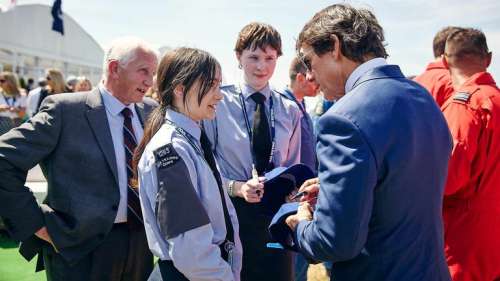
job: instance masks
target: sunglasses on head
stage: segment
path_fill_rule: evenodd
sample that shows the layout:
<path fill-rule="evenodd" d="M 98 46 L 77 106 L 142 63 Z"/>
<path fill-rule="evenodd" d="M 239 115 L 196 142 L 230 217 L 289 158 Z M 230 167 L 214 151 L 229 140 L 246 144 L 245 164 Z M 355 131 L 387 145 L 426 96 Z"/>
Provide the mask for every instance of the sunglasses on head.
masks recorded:
<path fill-rule="evenodd" d="M 307 71 L 311 71 L 312 70 L 311 66 L 311 62 L 310 58 L 305 55 L 301 51 L 297 56 L 299 60 L 307 70 Z"/>

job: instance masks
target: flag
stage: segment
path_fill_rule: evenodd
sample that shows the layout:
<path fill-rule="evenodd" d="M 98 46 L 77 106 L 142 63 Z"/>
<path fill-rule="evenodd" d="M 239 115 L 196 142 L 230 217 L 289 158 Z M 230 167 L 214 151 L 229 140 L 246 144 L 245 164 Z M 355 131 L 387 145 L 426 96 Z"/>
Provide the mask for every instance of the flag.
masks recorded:
<path fill-rule="evenodd" d="M 52 30 L 61 33 L 61 35 L 64 35 L 63 15 L 62 8 L 62 0 L 55 0 L 52 7 L 51 12 L 53 19 Z"/>
<path fill-rule="evenodd" d="M 8 3 L 4 4 L 5 5 L 0 6 L 0 10 L 3 12 L 6 12 L 10 10 L 14 9 L 17 3 L 17 0 L 8 0 Z"/>

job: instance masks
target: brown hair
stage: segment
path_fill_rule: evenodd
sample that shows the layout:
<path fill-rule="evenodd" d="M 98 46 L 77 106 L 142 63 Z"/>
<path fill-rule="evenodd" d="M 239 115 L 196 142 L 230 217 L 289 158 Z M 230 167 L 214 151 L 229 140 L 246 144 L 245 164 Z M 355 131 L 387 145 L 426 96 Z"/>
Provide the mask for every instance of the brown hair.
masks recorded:
<path fill-rule="evenodd" d="M 244 50 L 248 49 L 253 51 L 259 48 L 263 50 L 268 46 L 269 46 L 276 50 L 278 56 L 282 56 L 282 46 L 281 37 L 277 30 L 270 25 L 263 23 L 253 22 L 243 27 L 243 28 L 239 33 L 237 41 L 235 46 L 234 51 L 241 54 Z"/>
<path fill-rule="evenodd" d="M 460 29 L 459 27 L 451 26 L 447 26 L 437 32 L 433 40 L 433 53 L 435 58 L 441 57 L 444 54 L 446 41 L 447 37 L 452 33 Z"/>
<path fill-rule="evenodd" d="M 294 57 L 291 64 L 289 71 L 289 76 L 291 81 L 295 81 L 297 74 L 301 74 L 306 75 L 307 71 L 307 69 L 303 62 L 296 57 Z"/>
<path fill-rule="evenodd" d="M 446 56 L 455 57 L 459 59 L 468 56 L 475 56 L 481 58 L 486 57 L 489 53 L 489 51 L 484 33 L 477 29 L 469 28 L 464 28 L 455 31 L 449 35 L 446 41 L 446 45 L 445 50 Z"/>
<path fill-rule="evenodd" d="M 6 95 L 11 96 L 18 96 L 21 94 L 20 89 L 19 82 L 15 73 L 7 71 L 5 71 L 0 73 L 0 77 L 3 77 L 5 81 L 3 85 L 2 84 L 2 88 Z"/>
<path fill-rule="evenodd" d="M 215 81 L 217 73 L 220 69 L 220 65 L 214 57 L 205 51 L 197 49 L 184 47 L 170 51 L 164 55 L 158 66 L 157 77 L 157 87 L 160 106 L 153 110 L 149 117 L 144 130 L 143 138 L 135 150 L 133 160 L 135 179 L 134 185 L 137 185 L 137 165 L 143 153 L 145 148 L 151 139 L 162 126 L 167 108 L 176 110 L 173 104 L 174 100 L 174 89 L 180 85 L 184 86 L 184 91 L 183 102 L 187 104 L 186 94 L 199 80 L 198 101 L 200 105 L 202 98 L 206 95 L 213 85 Z"/>
<path fill-rule="evenodd" d="M 366 9 L 358 9 L 346 4 L 334 4 L 316 13 L 312 19 L 305 25 L 300 33 L 296 46 L 298 53 L 303 45 L 307 45 L 312 47 L 316 55 L 320 56 L 330 51 L 334 51 L 334 40 L 331 35 L 336 35 L 340 43 L 340 49 L 343 55 L 349 59 L 356 62 L 364 62 L 366 54 L 385 58 L 388 56 L 385 48 L 383 30 L 373 13 Z"/>

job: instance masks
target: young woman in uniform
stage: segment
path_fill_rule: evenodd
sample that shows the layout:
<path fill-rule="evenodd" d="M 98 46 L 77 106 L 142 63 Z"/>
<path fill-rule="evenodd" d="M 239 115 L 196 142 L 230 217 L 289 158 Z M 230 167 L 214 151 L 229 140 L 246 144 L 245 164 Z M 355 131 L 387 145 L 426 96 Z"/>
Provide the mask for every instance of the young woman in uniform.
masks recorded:
<path fill-rule="evenodd" d="M 152 114 L 145 129 L 144 136 L 136 151 L 135 160 L 139 159 L 138 168 L 139 191 L 148 241 L 151 250 L 159 259 L 159 267 L 163 281 L 180 280 L 239 280 L 242 250 L 238 235 L 238 224 L 235 211 L 231 202 L 223 189 L 222 182 L 208 140 L 199 125 L 200 121 L 214 118 L 217 105 L 222 97 L 220 92 L 221 72 L 219 63 L 207 52 L 189 48 L 180 48 L 165 54 L 158 67 L 157 81 L 160 105 Z"/>

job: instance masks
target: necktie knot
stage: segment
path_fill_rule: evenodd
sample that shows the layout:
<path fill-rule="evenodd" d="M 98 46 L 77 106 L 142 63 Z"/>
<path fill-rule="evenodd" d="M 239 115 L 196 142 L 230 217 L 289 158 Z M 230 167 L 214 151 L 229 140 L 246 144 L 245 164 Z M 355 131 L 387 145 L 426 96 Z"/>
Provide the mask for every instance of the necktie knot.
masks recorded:
<path fill-rule="evenodd" d="M 249 97 L 257 104 L 261 104 L 261 105 L 265 103 L 266 98 L 262 93 L 258 92 L 257 92 L 253 94 Z"/>
<path fill-rule="evenodd" d="M 131 118 L 133 113 L 132 112 L 130 109 L 131 108 L 125 107 L 121 112 L 122 115 L 126 118 Z"/>

